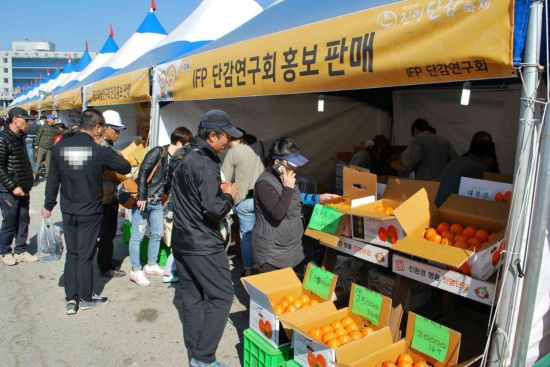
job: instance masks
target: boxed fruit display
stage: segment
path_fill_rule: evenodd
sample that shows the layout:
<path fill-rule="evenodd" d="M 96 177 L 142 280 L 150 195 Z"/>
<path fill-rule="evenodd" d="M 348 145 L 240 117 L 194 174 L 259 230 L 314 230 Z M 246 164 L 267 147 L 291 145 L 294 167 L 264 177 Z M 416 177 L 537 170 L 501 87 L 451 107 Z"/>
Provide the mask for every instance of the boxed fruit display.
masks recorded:
<path fill-rule="evenodd" d="M 328 366 L 337 363 L 349 363 L 362 355 L 370 353 L 393 343 L 392 334 L 388 325 L 390 320 L 391 308 L 391 299 L 353 283 L 349 301 L 349 306 L 338 310 L 333 304 L 331 313 L 314 307 L 306 314 L 290 314 L 281 316 L 285 323 L 294 329 L 293 339 L 294 361 L 304 367 L 315 366 Z"/>
<path fill-rule="evenodd" d="M 343 167 L 343 196 L 325 203 L 327 205 L 316 205 L 311 219 L 305 234 L 308 236 L 321 241 L 334 247 L 337 246 L 340 236 L 347 237 L 351 237 L 350 216 L 343 211 L 347 208 L 356 207 L 375 200 L 376 194 L 376 175 L 372 174 L 367 170 L 355 167 Z"/>
<path fill-rule="evenodd" d="M 439 182 L 403 179 L 399 178 L 388 178 L 387 185 L 383 198 L 374 202 L 357 207 L 343 210 L 342 211 L 352 216 L 352 239 L 390 248 L 406 235 L 402 225 L 394 214 L 395 210 L 405 201 L 421 189 L 425 189 L 429 195 L 430 201 L 433 202 L 437 193 L 439 186 Z"/>
<path fill-rule="evenodd" d="M 394 343 L 381 348 L 371 353 L 362 355 L 361 357 L 349 363 L 339 363 L 338 367 L 376 367 L 380 366 L 387 367 L 409 366 L 410 367 L 428 367 L 457 366 L 461 339 L 461 334 L 442 325 L 436 323 L 412 312 L 409 313 L 405 338 Z"/>
<path fill-rule="evenodd" d="M 332 310 L 333 305 L 331 301 L 337 281 L 337 276 L 310 263 L 307 268 L 303 284 L 291 268 L 286 268 L 266 273 L 240 278 L 250 297 L 249 322 L 249 327 L 263 336 L 266 341 L 276 348 L 289 343 L 292 336 L 292 329 L 281 323 L 281 315 L 296 313 L 300 317 L 319 307 L 319 312 L 327 312 Z"/>
<path fill-rule="evenodd" d="M 439 209 L 434 208 L 425 190 L 421 190 L 395 210 L 395 215 L 403 227 L 407 235 L 394 246 L 394 250 L 438 263 L 453 269 L 458 269 L 464 273 L 478 279 L 487 280 L 496 270 L 501 260 L 500 255 L 504 248 L 504 239 L 509 209 L 508 204 L 461 196 L 452 194 Z"/>

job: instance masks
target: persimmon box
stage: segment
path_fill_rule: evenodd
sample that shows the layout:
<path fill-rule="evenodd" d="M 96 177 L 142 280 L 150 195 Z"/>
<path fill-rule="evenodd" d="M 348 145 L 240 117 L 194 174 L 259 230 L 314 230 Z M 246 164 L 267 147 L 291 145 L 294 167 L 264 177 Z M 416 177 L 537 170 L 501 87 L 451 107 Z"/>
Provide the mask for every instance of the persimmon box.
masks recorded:
<path fill-rule="evenodd" d="M 397 251 L 432 261 L 454 269 L 458 269 L 468 275 L 481 280 L 487 280 L 496 270 L 501 260 L 500 255 L 504 247 L 504 237 L 508 218 L 509 204 L 472 198 L 453 194 L 437 210 L 432 204 L 426 190 L 421 190 L 395 210 L 395 215 L 404 229 L 407 235 L 392 248 Z M 458 241 L 452 245 L 436 243 L 425 238 L 430 228 L 436 228 L 441 223 L 452 224 L 450 228 L 452 232 L 454 225 L 465 230 L 469 227 L 473 230 L 483 228 L 487 234 L 491 233 L 491 236 L 477 244 L 460 246 Z M 461 237 L 467 236 L 462 232 Z"/>
<path fill-rule="evenodd" d="M 256 331 L 275 348 L 290 343 L 293 331 L 290 327 L 281 322 L 281 316 L 288 314 L 295 314 L 299 317 L 304 317 L 319 307 L 320 312 L 330 310 L 331 301 L 337 281 L 337 275 L 309 263 L 302 284 L 292 268 L 286 268 L 266 273 L 240 278 L 250 297 L 249 322 L 249 327 Z"/>
<path fill-rule="evenodd" d="M 306 314 L 288 314 L 281 316 L 284 323 L 294 329 L 293 339 L 294 361 L 304 367 L 317 366 L 330 366 L 336 363 L 349 363 L 367 354 L 394 343 L 389 325 L 391 310 L 391 299 L 357 285 L 353 283 L 348 307 L 338 310 L 332 303 L 312 310 Z"/>
<path fill-rule="evenodd" d="M 362 355 L 356 360 L 346 363 L 337 363 L 336 366 L 341 367 L 368 367 L 381 366 L 384 362 L 389 361 L 397 365 L 398 358 L 408 358 L 422 367 L 421 361 L 426 362 L 431 366 L 439 367 L 448 366 L 450 367 L 457 366 L 461 339 L 461 334 L 442 325 L 436 323 L 412 312 L 409 312 L 405 337 L 397 342 L 383 347 L 371 353 Z"/>
<path fill-rule="evenodd" d="M 405 232 L 401 224 L 398 219 L 394 214 L 395 210 L 406 200 L 420 190 L 425 189 L 428 193 L 430 199 L 433 203 L 439 187 L 439 182 L 403 179 L 399 178 L 388 178 L 387 182 L 387 186 L 382 199 L 371 203 L 348 209 L 343 210 L 344 213 L 351 215 L 352 238 L 360 241 L 382 246 L 387 247 L 391 247 L 405 236 Z"/>
<path fill-rule="evenodd" d="M 323 203 L 325 205 L 317 205 L 305 233 L 308 236 L 321 241 L 334 247 L 338 244 L 340 236 L 347 237 L 351 237 L 351 224 L 350 215 L 345 215 L 345 210 L 372 202 L 376 200 L 377 188 L 377 176 L 364 169 L 356 167 L 343 167 L 343 196 Z M 325 223 L 326 227 L 320 226 L 320 223 L 316 220 L 319 215 L 330 213 L 333 212 L 331 223 Z"/>

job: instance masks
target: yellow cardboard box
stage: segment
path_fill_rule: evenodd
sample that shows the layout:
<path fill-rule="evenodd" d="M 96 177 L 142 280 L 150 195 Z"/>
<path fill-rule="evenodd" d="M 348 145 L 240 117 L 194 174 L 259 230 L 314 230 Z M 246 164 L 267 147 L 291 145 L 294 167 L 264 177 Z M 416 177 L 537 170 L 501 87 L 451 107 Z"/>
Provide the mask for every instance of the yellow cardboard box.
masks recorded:
<path fill-rule="evenodd" d="M 461 268 L 466 274 L 482 280 L 487 280 L 496 270 L 500 261 L 500 253 L 504 247 L 504 239 L 509 209 L 509 205 L 505 203 L 495 202 L 456 195 L 451 195 L 439 209 L 435 209 L 431 203 L 426 190 L 421 190 L 395 210 L 395 214 L 407 235 L 392 248 L 397 251 L 429 260 L 455 268 Z M 458 223 L 464 226 L 472 225 L 478 228 L 484 228 L 497 234 L 493 240 L 488 242 L 478 251 L 472 251 L 450 246 L 437 244 L 424 239 L 425 230 L 430 227 L 437 226 L 440 222 Z"/>
<path fill-rule="evenodd" d="M 281 315 L 276 314 L 274 306 L 288 295 L 299 297 L 305 294 L 318 301 L 318 305 L 305 308 L 292 312 L 299 317 L 311 313 L 332 311 L 333 305 L 331 301 L 337 281 L 337 276 L 327 271 L 321 271 L 333 280 L 327 285 L 329 295 L 320 295 L 306 288 L 310 281 L 317 281 L 322 282 L 327 279 L 313 279 L 320 269 L 312 264 L 308 264 L 303 284 L 291 268 L 287 268 L 241 278 L 241 281 L 250 297 L 249 326 L 263 336 L 265 340 L 275 347 L 287 344 L 291 341 L 293 329 L 281 322 Z M 317 307 L 320 311 L 314 311 Z"/>
<path fill-rule="evenodd" d="M 349 306 L 338 310 L 334 305 L 323 308 L 316 308 L 305 314 L 286 314 L 282 316 L 285 324 L 294 329 L 293 339 L 294 359 L 300 366 L 309 367 L 314 360 L 318 365 L 330 366 L 336 363 L 351 363 L 363 356 L 393 343 L 392 334 L 389 326 L 391 310 L 391 298 L 379 295 L 382 299 L 377 326 L 368 321 L 361 315 L 354 313 L 354 301 L 357 290 L 357 285 L 353 284 L 350 296 Z M 309 331 L 313 328 L 323 326 L 342 319 L 347 316 L 351 317 L 361 329 L 368 326 L 376 331 L 360 339 L 355 340 L 336 348 L 331 348 L 324 343 L 309 336 Z"/>

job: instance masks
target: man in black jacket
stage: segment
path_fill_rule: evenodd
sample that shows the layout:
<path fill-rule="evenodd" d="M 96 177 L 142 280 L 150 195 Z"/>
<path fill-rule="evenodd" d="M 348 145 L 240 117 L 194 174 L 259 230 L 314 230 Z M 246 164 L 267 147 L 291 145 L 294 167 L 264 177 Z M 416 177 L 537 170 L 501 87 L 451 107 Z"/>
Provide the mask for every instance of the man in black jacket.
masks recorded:
<path fill-rule="evenodd" d="M 64 281 L 67 305 L 66 310 L 67 314 L 75 314 L 78 307 L 87 309 L 108 303 L 109 298 L 93 295 L 93 261 L 102 219 L 102 175 L 104 170 L 108 169 L 123 174 L 130 173 L 131 167 L 129 163 L 110 148 L 98 145 L 94 140 L 102 136 L 105 126 L 105 120 L 99 111 L 90 108 L 82 113 L 81 131 L 63 139 L 53 147 L 52 152 L 50 172 L 47 179 L 45 203 L 42 212 L 43 217 L 48 218 L 57 203 L 56 199 L 59 189 L 61 193 L 61 207 L 67 251 L 64 274 Z"/>
<path fill-rule="evenodd" d="M 228 259 L 224 249 L 224 239 L 220 230 L 222 223 L 234 204 L 238 191 L 234 184 L 221 181 L 218 153 L 222 153 L 228 146 L 230 137 L 239 138 L 243 134 L 234 127 L 228 114 L 220 110 L 211 110 L 203 116 L 198 129 L 198 134 L 193 140 L 192 149 L 176 168 L 173 177 L 172 191 L 174 208 L 174 219 L 172 237 L 172 247 L 180 279 L 178 294 L 183 294 L 182 304 L 177 304 L 182 318 L 185 342 L 191 367 L 216 366 L 222 367 L 227 365 L 216 360 L 215 353 L 225 327 L 233 299 L 233 292 Z"/>
<path fill-rule="evenodd" d="M 0 206 L 2 217 L 2 226 L 0 230 L 0 256 L 5 265 L 14 265 L 18 262 L 36 262 L 37 258 L 27 252 L 28 225 L 30 221 L 29 210 L 30 198 L 29 194 L 33 185 L 33 173 L 25 144 L 26 132 L 31 118 L 23 108 L 15 107 L 9 111 L 8 118 L 9 125 L 0 132 Z M 16 242 L 14 252 L 16 256 L 12 255 L 11 245 L 15 237 Z"/>

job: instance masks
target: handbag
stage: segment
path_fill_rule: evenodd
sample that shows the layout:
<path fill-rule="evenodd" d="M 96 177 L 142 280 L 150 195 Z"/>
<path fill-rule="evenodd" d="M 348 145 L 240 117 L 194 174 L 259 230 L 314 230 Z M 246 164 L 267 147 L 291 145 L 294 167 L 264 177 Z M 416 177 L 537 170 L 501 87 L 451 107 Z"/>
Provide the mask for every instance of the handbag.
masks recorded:
<path fill-rule="evenodd" d="M 137 199 L 138 184 L 134 178 L 128 178 L 119 185 L 117 189 L 116 196 L 118 201 L 124 208 L 131 209 L 135 206 L 138 200 Z M 162 151 L 161 156 L 153 168 L 147 179 L 147 185 L 151 182 L 153 177 L 157 170 L 165 154 L 165 150 L 162 146 Z M 164 194 L 163 196 L 163 204 L 164 202 Z"/>

